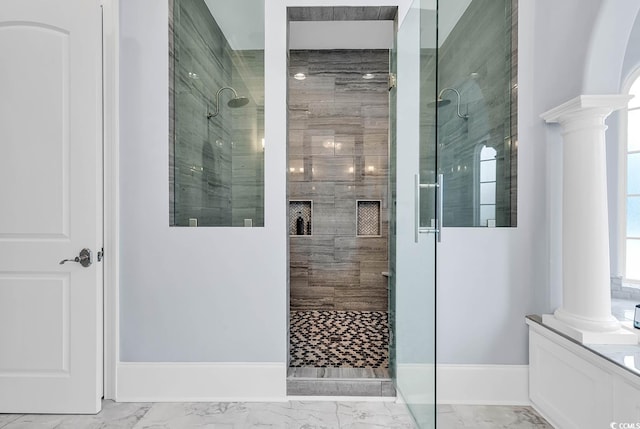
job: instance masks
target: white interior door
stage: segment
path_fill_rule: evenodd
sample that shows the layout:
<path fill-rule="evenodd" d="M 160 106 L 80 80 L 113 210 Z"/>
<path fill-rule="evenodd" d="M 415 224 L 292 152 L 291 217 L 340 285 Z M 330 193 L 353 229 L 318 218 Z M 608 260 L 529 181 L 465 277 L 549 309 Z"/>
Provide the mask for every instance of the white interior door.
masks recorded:
<path fill-rule="evenodd" d="M 0 413 L 94 413 L 100 410 L 102 393 L 102 264 L 97 262 L 95 253 L 102 248 L 102 82 L 101 8 L 99 0 L 1 0 L 0 5 Z M 93 263 L 87 267 L 75 262 L 60 264 L 61 259 L 77 257 L 84 247 L 93 252 Z"/>

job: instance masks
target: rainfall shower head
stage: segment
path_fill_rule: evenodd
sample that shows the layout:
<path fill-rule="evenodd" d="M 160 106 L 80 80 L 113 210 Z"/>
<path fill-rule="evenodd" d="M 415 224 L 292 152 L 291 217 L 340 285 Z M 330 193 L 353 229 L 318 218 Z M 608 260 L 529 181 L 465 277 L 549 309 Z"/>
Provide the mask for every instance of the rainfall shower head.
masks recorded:
<path fill-rule="evenodd" d="M 444 93 L 451 91 L 455 93 L 457 97 L 457 116 L 463 119 L 468 119 L 469 115 L 460 113 L 461 96 L 459 91 L 454 88 L 443 88 L 440 92 L 436 101 L 437 102 L 429 103 L 429 107 L 439 107 L 437 108 L 443 107 L 451 103 L 451 100 L 442 98 Z"/>
<path fill-rule="evenodd" d="M 217 91 L 216 98 L 215 112 L 207 112 L 207 118 L 209 119 L 218 115 L 219 113 L 219 105 L 220 97 L 221 93 L 225 90 L 230 90 L 233 94 L 233 98 L 226 104 L 232 108 L 237 108 L 245 106 L 249 103 L 249 99 L 243 96 L 239 96 L 235 89 L 231 87 L 223 87 Z"/>
<path fill-rule="evenodd" d="M 439 107 L 437 108 L 443 107 L 451 103 L 451 100 L 439 98 L 436 102 L 429 103 L 429 106 L 432 107 Z"/>
<path fill-rule="evenodd" d="M 239 97 L 232 98 L 227 104 L 229 107 L 233 108 L 237 108 L 242 107 L 248 104 L 249 103 L 249 99 L 248 98 L 243 96 L 239 96 Z"/>

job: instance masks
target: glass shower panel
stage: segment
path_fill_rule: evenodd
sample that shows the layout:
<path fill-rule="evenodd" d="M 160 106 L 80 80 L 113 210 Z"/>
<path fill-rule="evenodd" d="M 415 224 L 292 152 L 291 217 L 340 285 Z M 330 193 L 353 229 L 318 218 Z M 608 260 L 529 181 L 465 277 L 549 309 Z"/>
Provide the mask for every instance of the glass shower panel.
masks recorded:
<path fill-rule="evenodd" d="M 391 139 L 392 197 L 390 298 L 393 329 L 391 354 L 393 374 L 397 389 L 411 412 L 420 429 L 435 428 L 435 255 L 436 237 L 432 226 L 437 225 L 436 206 L 436 140 L 435 136 L 436 48 L 436 1 L 415 0 L 398 30 L 397 45 L 392 54 L 392 70 L 397 72 L 398 88 L 391 92 L 392 121 L 397 127 Z"/>
<path fill-rule="evenodd" d="M 172 15 L 173 21 L 170 51 L 171 58 L 170 137 L 170 226 L 249 226 L 258 227 L 264 225 L 264 0 L 247 0 L 239 3 L 220 0 L 173 0 Z"/>
<path fill-rule="evenodd" d="M 388 295 L 389 299 L 388 306 L 388 316 L 390 332 L 389 343 L 389 372 L 391 377 L 397 382 L 397 378 L 395 373 L 396 367 L 396 346 L 395 342 L 396 328 L 396 272 L 397 222 L 397 156 L 397 89 L 392 87 L 389 92 L 389 203 L 389 262 Z M 392 75 L 397 75 L 398 70 L 397 65 L 397 38 L 395 38 L 393 47 L 389 52 L 389 70 Z M 398 23 L 396 19 L 396 34 Z"/>
<path fill-rule="evenodd" d="M 516 107 L 517 85 L 516 0 L 449 0 L 440 2 L 438 13 L 438 106 L 437 110 L 438 144 L 438 172 L 444 175 L 444 227 L 464 227 L 483 226 L 516 227 L 517 165 Z M 487 182 L 492 182 L 495 189 L 495 201 L 490 208 L 486 203 Z M 488 148 L 495 152 L 493 169 L 482 159 Z"/>

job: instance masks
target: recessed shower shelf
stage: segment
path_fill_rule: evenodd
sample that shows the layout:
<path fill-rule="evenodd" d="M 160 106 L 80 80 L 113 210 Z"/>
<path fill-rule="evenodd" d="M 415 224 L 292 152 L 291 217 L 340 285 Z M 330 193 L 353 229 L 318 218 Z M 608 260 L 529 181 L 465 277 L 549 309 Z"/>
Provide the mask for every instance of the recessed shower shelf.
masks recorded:
<path fill-rule="evenodd" d="M 357 200 L 357 236 L 362 237 L 381 237 L 381 200 Z"/>
<path fill-rule="evenodd" d="M 289 236 L 312 236 L 312 210 L 313 202 L 310 200 L 289 200 Z"/>

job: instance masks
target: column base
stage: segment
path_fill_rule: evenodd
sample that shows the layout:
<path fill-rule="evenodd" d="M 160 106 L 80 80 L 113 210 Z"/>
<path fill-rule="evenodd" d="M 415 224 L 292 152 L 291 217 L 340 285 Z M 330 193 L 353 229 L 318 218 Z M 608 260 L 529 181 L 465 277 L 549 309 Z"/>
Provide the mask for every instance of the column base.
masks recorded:
<path fill-rule="evenodd" d="M 561 333 L 566 335 L 582 344 L 605 344 L 628 345 L 633 345 L 638 344 L 638 337 L 634 333 L 622 328 L 601 332 L 587 330 L 575 327 L 562 320 L 560 320 L 554 315 L 550 314 L 546 314 L 542 316 L 543 324 Z"/>
<path fill-rule="evenodd" d="M 640 329 L 634 327 L 632 321 L 628 321 L 624 322 L 621 322 L 621 324 L 622 328 L 630 332 L 631 332 L 638 337 L 638 341 L 640 344 Z"/>

